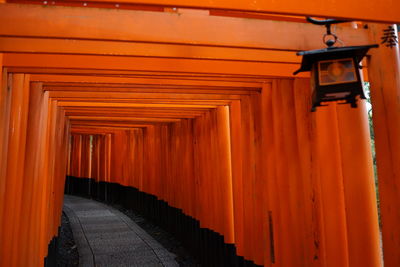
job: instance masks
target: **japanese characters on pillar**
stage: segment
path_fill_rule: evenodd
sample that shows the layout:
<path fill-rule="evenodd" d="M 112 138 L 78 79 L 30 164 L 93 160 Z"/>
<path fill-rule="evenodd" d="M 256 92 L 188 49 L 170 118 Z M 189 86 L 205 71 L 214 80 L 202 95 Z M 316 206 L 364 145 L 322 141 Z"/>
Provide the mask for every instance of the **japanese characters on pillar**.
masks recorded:
<path fill-rule="evenodd" d="M 383 36 L 381 37 L 382 41 L 381 44 L 385 45 L 390 48 L 394 48 L 397 46 L 398 42 L 398 37 L 396 33 L 396 25 L 390 25 L 386 27 L 388 28 L 383 29 Z"/>

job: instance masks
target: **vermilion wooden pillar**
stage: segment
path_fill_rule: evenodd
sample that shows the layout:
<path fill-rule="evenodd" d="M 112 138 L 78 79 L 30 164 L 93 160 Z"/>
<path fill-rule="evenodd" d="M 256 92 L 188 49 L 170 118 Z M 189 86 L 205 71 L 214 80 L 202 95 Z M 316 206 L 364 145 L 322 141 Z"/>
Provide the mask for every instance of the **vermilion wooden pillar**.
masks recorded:
<path fill-rule="evenodd" d="M 260 175 L 263 180 L 262 187 L 260 184 L 261 190 L 265 190 L 263 204 L 264 208 L 262 214 L 263 218 L 264 218 L 262 226 L 263 230 L 262 235 L 264 266 L 270 266 L 277 262 L 276 253 L 277 236 L 274 232 L 274 224 L 275 226 L 275 231 L 277 229 L 275 224 L 279 221 L 274 207 L 277 207 L 276 198 L 277 197 L 275 168 L 276 164 L 274 164 L 275 154 L 275 145 L 274 134 L 271 125 L 273 122 L 273 109 L 272 88 L 272 83 L 265 83 L 262 88 L 261 95 L 261 129 L 262 139 L 261 146 L 262 152 L 261 165 L 264 166 L 261 170 Z"/>
<path fill-rule="evenodd" d="M 383 44 L 381 44 L 379 48 L 370 50 L 371 55 L 368 66 L 371 89 L 371 98 L 373 110 L 373 117 L 377 163 L 382 229 L 384 263 L 386 267 L 395 267 L 400 266 L 400 160 L 400 72 L 399 45 L 397 44 L 393 47 L 388 47 Z M 368 24 L 370 29 L 371 39 L 376 43 L 381 43 L 384 30 L 388 28 L 389 25 Z"/>
<path fill-rule="evenodd" d="M 242 164 L 243 208 L 243 229 L 244 233 L 243 246 L 243 256 L 248 260 L 252 260 L 259 255 L 255 248 L 257 234 L 254 225 L 254 190 L 253 185 L 255 181 L 255 159 L 256 155 L 254 115 L 251 103 L 251 96 L 243 96 L 241 100 L 241 122 L 242 152 Z"/>
<path fill-rule="evenodd" d="M 54 158 L 59 160 L 54 161 L 53 174 L 53 190 L 52 194 L 53 198 L 53 216 L 52 220 L 53 224 L 51 230 L 52 238 L 58 235 L 58 227 L 61 223 L 61 217 L 60 215 L 62 212 L 63 199 L 66 173 L 68 144 L 68 138 L 70 129 L 68 121 L 65 116 L 65 110 L 59 106 L 57 109 L 57 119 L 55 127 L 55 136 L 53 148 L 55 152 Z"/>
<path fill-rule="evenodd" d="M 349 267 L 348 256 L 347 231 L 346 222 L 346 214 L 344 194 L 343 178 L 340 146 L 335 104 L 333 103 L 329 107 L 319 108 L 315 114 L 316 140 L 317 153 L 316 159 L 318 166 L 313 165 L 314 171 L 318 169 L 319 175 L 320 193 L 322 213 L 322 218 L 321 232 L 323 238 L 321 244 L 323 252 L 324 261 L 327 267 L 334 267 L 338 266 Z"/>
<path fill-rule="evenodd" d="M 45 137 L 46 137 L 43 147 L 44 153 L 43 161 L 41 167 L 41 184 L 42 186 L 39 199 L 40 211 L 41 216 L 40 219 L 40 231 L 39 246 L 40 244 L 39 252 L 40 258 L 44 259 L 48 252 L 48 244 L 49 240 L 53 237 L 51 233 L 53 231 L 51 222 L 52 216 L 52 211 L 51 209 L 52 205 L 51 201 L 53 192 L 52 190 L 53 184 L 53 167 L 55 154 L 51 147 L 55 145 L 54 135 L 55 129 L 55 125 L 57 113 L 57 104 L 55 100 L 51 101 L 51 99 L 48 103 L 47 124 Z"/>
<path fill-rule="evenodd" d="M 20 211 L 22 188 L 22 178 L 24 167 L 27 122 L 28 114 L 29 92 L 29 83 L 24 82 L 30 77 L 23 74 L 13 74 L 11 81 L 11 100 L 9 130 L 9 135 L 6 171 L 6 176 L 3 203 L 5 204 L 1 218 L 4 220 L 2 225 L 1 245 L 0 256 L 3 266 L 15 266 L 16 258 L 14 247 L 18 247 L 18 227 L 21 222 L 21 216 Z"/>
<path fill-rule="evenodd" d="M 365 104 L 365 100 L 359 101 L 357 109 L 353 109 L 347 105 L 343 105 L 337 106 L 337 117 L 339 132 L 340 153 L 343 177 L 344 195 L 346 210 L 347 232 L 347 241 L 349 262 L 349 266 L 377 267 L 381 265 L 379 228 L 378 223 L 377 202 L 373 169 L 368 117 Z"/>
<path fill-rule="evenodd" d="M 234 209 L 233 212 L 234 216 L 235 242 L 238 254 L 243 256 L 243 241 L 244 237 L 243 226 L 243 192 L 242 169 L 242 144 L 241 117 L 241 108 L 239 100 L 236 100 L 231 103 L 230 110 L 230 126 L 231 146 L 232 178 L 233 200 L 233 205 Z"/>
<path fill-rule="evenodd" d="M 310 112 L 311 93 L 309 80 L 303 79 L 292 81 L 288 79 L 280 79 L 272 82 L 272 86 L 264 85 L 262 93 L 262 167 L 257 176 L 256 185 L 267 190 L 263 205 L 257 207 L 256 211 L 265 210 L 269 212 L 264 215 L 263 231 L 257 230 L 258 235 L 264 231 L 264 266 L 274 265 L 279 266 L 380 266 L 379 255 L 379 243 L 370 147 L 368 133 L 368 124 L 365 111 L 362 106 L 358 109 L 352 109 L 346 106 L 338 107 L 333 103 L 327 107 L 319 108 L 315 114 Z"/>
<path fill-rule="evenodd" d="M 43 134 L 43 127 L 42 123 L 44 94 L 40 83 L 32 83 L 31 87 L 27 131 L 26 149 L 23 182 L 23 188 L 24 192 L 22 196 L 21 214 L 31 222 L 29 223 L 23 223 L 20 225 L 19 244 L 19 250 L 22 257 L 18 257 L 17 266 L 28 266 L 37 260 L 38 255 L 34 253 L 37 245 L 37 241 L 34 236 L 36 230 L 34 225 L 37 225 L 36 217 L 37 209 L 35 205 L 38 187 L 35 186 L 35 181 L 39 178 L 38 168 L 41 152 L 41 148 L 40 135 Z"/>
<path fill-rule="evenodd" d="M 73 136 L 72 134 L 72 139 L 71 156 L 72 154 L 71 163 L 71 172 L 72 176 L 79 177 L 81 177 L 82 167 L 82 162 L 81 158 L 82 152 L 82 138 L 83 138 L 81 134 L 76 135 L 75 133 Z"/>
<path fill-rule="evenodd" d="M 40 248 L 38 240 L 40 239 L 41 234 L 40 230 L 42 221 L 42 216 L 43 210 L 41 204 L 41 196 L 43 195 L 44 187 L 46 180 L 43 173 L 45 168 L 43 167 L 46 153 L 44 147 L 47 140 L 48 123 L 49 101 L 49 96 L 47 91 L 42 94 L 42 101 L 40 105 L 41 109 L 41 114 L 40 119 L 37 124 L 38 128 L 38 153 L 35 166 L 35 170 L 32 175 L 34 179 L 32 187 L 33 193 L 31 205 L 32 211 L 31 223 L 29 225 L 30 234 L 28 237 L 29 258 L 35 259 L 34 264 L 38 266 L 42 263 L 43 259 L 40 256 Z M 42 84 L 32 84 L 32 89 L 42 91 Z"/>
<path fill-rule="evenodd" d="M 269 156 L 269 166 L 272 170 L 267 170 L 271 176 L 267 178 L 272 180 L 269 184 L 268 191 L 272 196 L 268 197 L 271 203 L 268 209 L 271 213 L 267 215 L 267 220 L 271 220 L 273 232 L 275 264 L 279 266 L 310 266 L 312 255 L 309 251 L 312 243 L 310 240 L 305 238 L 307 235 L 307 230 L 311 228 L 310 218 L 305 215 L 310 211 L 311 204 L 310 199 L 305 196 L 303 180 L 310 178 L 302 176 L 300 163 L 300 159 L 307 160 L 307 143 L 304 144 L 304 151 L 298 142 L 297 127 L 306 127 L 310 125 L 310 121 L 297 121 L 296 110 L 296 105 L 305 105 L 303 98 L 296 99 L 294 90 L 300 90 L 303 88 L 294 88 L 294 82 L 290 79 L 276 79 L 270 88 L 264 86 L 263 90 L 267 90 L 266 95 L 270 90 L 269 104 L 272 117 L 268 117 L 266 123 L 270 123 L 271 133 L 266 136 L 273 140 L 262 140 L 268 144 L 266 150 L 273 149 L 273 154 Z M 299 114 L 309 113 L 309 110 L 302 109 L 298 109 Z M 302 93 L 307 95 L 306 91 Z M 272 254 L 270 257 L 272 263 Z"/>
<path fill-rule="evenodd" d="M 270 83 L 264 84 L 261 95 L 261 129 L 262 133 L 261 144 L 262 148 L 260 170 L 256 186 L 265 189 L 262 205 L 258 204 L 257 211 L 264 211 L 263 218 L 263 228 L 258 232 L 263 234 L 263 240 L 264 266 L 321 266 L 321 259 L 319 255 L 319 232 L 315 228 L 319 230 L 317 221 L 318 217 L 313 214 L 319 200 L 313 199 L 313 170 L 317 166 L 315 162 L 317 155 L 313 155 L 312 149 L 315 145 L 315 141 L 312 135 L 312 117 L 310 111 L 310 85 L 308 80 L 302 82 L 289 79 L 276 79 Z"/>
<path fill-rule="evenodd" d="M 104 142 L 104 161 L 105 165 L 104 176 L 104 180 L 102 181 L 110 182 L 111 176 L 111 157 L 112 149 L 111 142 L 113 134 L 109 133 L 105 135 Z"/>
<path fill-rule="evenodd" d="M 302 198 L 304 202 L 300 215 L 303 219 L 300 236 L 301 247 L 302 253 L 300 254 L 303 258 L 305 266 L 315 267 L 324 266 L 323 249 L 321 239 L 321 229 L 322 225 L 320 197 L 318 188 L 320 188 L 318 179 L 319 175 L 319 169 L 317 168 L 315 139 L 314 122 L 313 118 L 314 114 L 310 112 L 311 106 L 311 96 L 310 83 L 309 79 L 294 79 L 293 85 L 294 109 L 293 110 L 296 122 L 296 136 L 297 144 L 296 148 L 299 154 L 298 161 L 299 173 L 302 177 L 298 182 L 297 187 L 302 194 Z"/>
<path fill-rule="evenodd" d="M 90 163 L 91 158 L 90 141 L 90 135 L 86 134 L 85 133 L 82 137 L 81 157 L 81 168 L 80 177 L 86 178 L 90 178 L 90 169 L 91 161 Z"/>
<path fill-rule="evenodd" d="M 98 135 L 93 135 L 93 150 L 92 157 L 91 174 L 91 178 L 96 179 L 94 180 L 99 181 L 100 165 L 101 167 L 100 156 L 100 143 L 101 145 L 100 138 L 101 136 L 97 134 Z"/>
<path fill-rule="evenodd" d="M 1 73 L 0 96 L 0 229 L 2 229 L 3 219 L 2 215 L 3 213 L 3 209 L 5 206 L 4 202 L 6 175 L 7 151 L 8 145 L 9 123 L 9 114 L 10 100 L 11 94 L 9 89 L 8 91 L 7 83 L 8 79 L 7 70 L 2 68 L 2 64 L 3 56 L 1 53 L 1 60 L 0 69 Z"/>
<path fill-rule="evenodd" d="M 322 214 L 322 223 L 321 227 L 323 256 L 326 266 L 369 266 L 374 267 L 381 266 L 379 250 L 379 234 L 374 181 L 373 177 L 372 162 L 367 115 L 362 101 L 357 109 L 352 109 L 348 106 L 337 106 L 334 102 L 327 107 L 318 109 L 316 113 L 317 146 L 319 175 L 319 183 Z"/>
<path fill-rule="evenodd" d="M 218 107 L 216 111 L 217 115 L 218 131 L 218 156 L 220 161 L 219 165 L 220 169 L 220 180 L 219 178 L 220 195 L 222 198 L 221 205 L 224 205 L 223 210 L 222 217 L 224 218 L 222 222 L 225 231 L 223 232 L 225 240 L 225 243 L 233 244 L 235 242 L 234 231 L 233 199 L 232 184 L 231 148 L 230 130 L 229 113 L 229 109 L 226 105 L 221 107 Z"/>

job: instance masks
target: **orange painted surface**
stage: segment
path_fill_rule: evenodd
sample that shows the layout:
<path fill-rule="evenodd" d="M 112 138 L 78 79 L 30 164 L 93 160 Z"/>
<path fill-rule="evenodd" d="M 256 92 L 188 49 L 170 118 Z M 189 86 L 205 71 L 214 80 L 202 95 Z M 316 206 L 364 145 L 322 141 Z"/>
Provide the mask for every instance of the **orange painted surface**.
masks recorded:
<path fill-rule="evenodd" d="M 300 59 L 294 56 L 294 50 L 321 48 L 322 28 L 294 20 L 284 21 L 262 13 L 267 11 L 265 3 L 231 2 L 228 9 L 225 1 L 205 2 L 200 6 L 234 10 L 261 11 L 263 18 L 209 15 L 205 10 L 183 10 L 159 12 L 62 7 L 47 8 L 22 4 L 0 4 L 0 48 L 2 65 L 0 104 L 0 266 L 42 266 L 49 242 L 57 233 L 62 207 L 65 175 L 130 186 L 153 195 L 201 222 L 200 226 L 222 234 L 225 242 L 236 246 L 237 254 L 262 266 L 361 267 L 381 267 L 378 221 L 368 126 L 364 104 L 355 109 L 333 103 L 310 113 L 311 91 L 307 73 L 295 79 L 291 73 L 298 68 Z M 383 47 L 372 53 L 368 68 L 374 109 L 385 265 L 396 267 L 400 264 L 399 214 L 398 173 L 398 106 L 399 70 L 398 51 Z M 349 45 L 379 42 L 383 26 L 370 25 L 370 29 L 354 29 L 345 24 L 337 28 L 337 34 Z M 270 11 L 288 14 L 322 14 L 318 3 L 307 2 L 296 9 L 290 0 L 286 6 L 271 7 Z M 364 3 L 363 7 L 376 7 L 375 13 L 354 11 L 358 0 L 348 2 L 355 19 L 394 20 L 391 8 L 384 19 L 375 1 Z M 187 2 L 169 1 L 166 6 L 186 6 Z M 152 4 L 163 4 L 155 0 L 146 2 Z M 193 7 L 202 4 L 192 0 Z M 327 5 L 341 2 L 331 0 Z"/>
<path fill-rule="evenodd" d="M 302 60 L 291 52 L 286 51 L 266 50 L 236 48 L 214 47 L 183 45 L 148 43 L 140 43 L 109 41 L 76 40 L 60 39 L 50 39 L 30 38 L 0 37 L 0 51 L 13 53 L 20 52 L 51 53 L 60 54 L 104 55 L 132 56 L 141 57 L 153 57 L 176 58 L 198 59 L 247 61 L 268 62 L 279 62 L 298 63 Z"/>
<path fill-rule="evenodd" d="M 22 221 L 19 216 L 21 216 L 20 212 L 22 189 L 22 179 L 19 178 L 23 175 L 24 169 L 19 167 L 18 164 L 24 163 L 23 156 L 25 152 L 26 138 L 26 132 L 28 112 L 29 87 L 24 84 L 27 78 L 29 84 L 29 76 L 19 74 L 10 77 L 13 85 L 13 89 L 11 98 L 9 134 L 8 153 L 7 158 L 5 188 L 3 203 L 7 203 L 3 209 L 2 220 L 8 220 L 2 223 L 2 238 L 1 243 L 6 245 L 2 245 L 1 253 L 2 257 L 2 261 L 6 265 L 12 266 L 16 264 L 16 255 L 12 252 L 18 245 L 18 240 L 12 238 L 18 235 L 18 226 Z"/>
<path fill-rule="evenodd" d="M 283 6 L 281 2 L 271 1 L 253 1 L 247 0 L 243 1 L 213 0 L 202 1 L 198 0 L 188 2 L 183 0 L 141 0 L 140 3 L 144 4 L 160 6 L 181 7 L 232 10 L 240 10 L 256 12 L 262 12 L 283 14 L 304 15 L 304 14 L 322 17 L 329 17 L 350 18 L 360 20 L 390 22 L 400 22 L 399 14 L 394 10 L 399 10 L 400 8 L 397 2 L 386 0 L 381 2 L 373 1 L 366 3 L 364 1 L 356 0 L 349 1 L 339 0 L 328 0 L 323 2 L 305 1 L 300 5 L 295 0 L 287 0 Z M 129 0 L 122 0 L 117 3 L 135 3 L 135 1 Z M 90 0 L 87 2 L 110 2 L 107 0 Z"/>
<path fill-rule="evenodd" d="M 222 16 L 211 16 L 203 12 L 182 13 L 134 11 L 111 9 L 99 9 L 68 7 L 55 7 L 47 8 L 39 6 L 12 4 L 0 5 L 0 35 L 8 36 L 65 38 L 69 39 L 108 40 L 130 42 L 183 44 L 207 46 L 212 46 L 288 50 L 303 50 L 316 49 L 322 47 L 321 36 L 325 31 L 322 27 L 309 24 L 280 21 L 234 18 Z M 364 44 L 368 43 L 368 32 L 364 29 L 352 29 L 348 27 L 338 25 L 336 33 L 345 41 L 347 45 Z"/>
<path fill-rule="evenodd" d="M 399 76 L 400 70 L 400 63 L 399 46 L 397 45 L 391 49 L 389 47 L 383 46 L 373 52 L 369 62 L 369 78 L 371 85 L 371 97 L 372 105 L 374 110 L 373 117 L 375 136 L 379 191 L 382 226 L 382 236 L 385 266 L 393 267 L 400 265 L 400 255 L 398 252 L 400 248 L 399 230 L 398 226 L 400 221 L 400 213 L 397 206 L 400 201 L 399 177 L 400 173 L 399 156 L 400 142 L 399 138 L 400 134 L 400 119 L 399 108 L 400 80 Z M 389 25 L 377 25 L 372 25 L 371 34 L 374 39 L 378 40 L 382 31 Z M 383 69 L 378 66 L 385 66 Z"/>
<path fill-rule="evenodd" d="M 5 188 L 6 178 L 5 180 L 6 174 L 6 170 L 8 147 L 8 136 L 9 132 L 8 128 L 9 122 L 9 106 L 11 93 L 7 89 L 7 85 L 8 79 L 7 70 L 2 68 L 1 84 L 0 91 L 1 89 L 0 98 L 0 111 L 1 109 L 0 116 L 0 203 L 4 203 Z M 0 214 L 1 218 L 3 218 L 3 214 L 4 204 L 0 204 Z M 0 220 L 0 229 L 2 229 L 3 219 L 1 219 Z M 3 59 L 3 55 L 1 53 L 1 59 Z"/>
<path fill-rule="evenodd" d="M 111 181 L 134 187 L 157 196 L 201 221 L 203 226 L 224 234 L 226 242 L 236 244 L 239 254 L 261 265 L 269 266 L 273 258 L 278 266 L 292 266 L 300 262 L 305 266 L 369 265 L 380 266 L 379 257 L 377 219 L 373 189 L 368 137 L 362 139 L 365 157 L 360 159 L 357 171 L 353 173 L 351 162 L 342 160 L 344 156 L 354 154 L 347 151 L 351 146 L 340 143 L 339 139 L 351 141 L 351 133 L 358 129 L 364 134 L 367 123 L 363 109 L 354 110 L 344 107 L 337 111 L 335 104 L 315 114 L 310 114 L 308 80 L 277 80 L 264 85 L 262 94 L 243 98 L 238 102 L 233 102 L 229 113 L 223 108 L 205 113 L 193 121 L 193 127 L 187 128 L 189 121 L 183 121 L 163 126 L 151 126 L 142 131 L 138 129 L 114 131 L 112 145 L 116 152 L 111 153 Z M 271 244 L 268 213 L 261 214 L 260 210 L 272 211 L 274 240 Z M 217 139 L 227 134 L 228 128 L 233 142 L 229 147 Z M 224 118 L 227 113 L 232 120 L 224 131 L 220 120 Z M 238 187 L 237 171 L 242 165 L 242 186 Z M 234 121 L 239 107 L 241 111 L 241 127 Z M 346 211 L 346 206 L 358 206 L 357 213 Z M 223 162 L 227 159 L 222 154 L 232 155 L 226 170 Z M 144 162 L 131 155 L 137 155 L 145 151 Z M 242 138 L 238 144 L 236 137 L 240 128 Z M 353 178 L 357 175 L 364 178 L 354 180 L 361 184 L 354 185 Z M 360 218 L 370 218 L 361 225 L 366 229 L 360 227 Z M 251 117 L 258 115 L 261 108 L 262 116 L 256 120 Z M 292 132 L 297 132 L 289 142 L 288 138 Z M 351 198 L 358 192 L 357 202 Z M 364 250 L 372 251 L 366 257 Z M 342 248 L 340 255 L 338 248 L 339 244 Z M 274 248 L 274 256 L 269 252 Z M 222 184 L 225 178 L 228 184 Z M 366 173 L 359 172 L 365 169 Z"/>
<path fill-rule="evenodd" d="M 341 151 L 342 165 L 345 205 L 349 211 L 356 210 L 364 216 L 351 212 L 346 212 L 348 239 L 349 261 L 349 266 L 379 266 L 381 263 L 381 256 L 379 252 L 379 244 L 373 240 L 380 240 L 378 227 L 375 222 L 378 220 L 378 213 L 375 207 L 377 201 L 375 193 L 375 186 L 374 175 L 372 165 L 372 156 L 370 150 L 369 121 L 368 121 L 366 107 L 364 103 L 360 105 L 359 110 L 352 109 L 347 106 L 337 106 L 340 146 Z M 368 261 L 363 254 L 369 255 Z M 369 217 L 369 221 L 364 219 Z M 359 145 L 354 146 L 355 142 Z M 357 157 L 352 156 L 357 154 Z"/>
<path fill-rule="evenodd" d="M 108 56 L 92 56 L 70 55 L 27 54 L 18 54 L 8 53 L 4 55 L 4 66 L 11 67 L 25 67 L 64 68 L 68 66 L 71 68 L 120 70 L 138 70 L 164 72 L 168 71 L 179 72 L 194 72 L 213 75 L 221 73 L 221 70 L 226 69 L 225 73 L 233 75 L 263 75 L 283 77 L 292 76 L 293 72 L 298 69 L 298 65 L 294 64 L 253 62 L 241 62 L 229 61 L 207 60 L 207 61 L 188 59 L 147 58 L 118 57 Z M 305 74 L 299 74 L 299 76 L 308 76 Z"/>

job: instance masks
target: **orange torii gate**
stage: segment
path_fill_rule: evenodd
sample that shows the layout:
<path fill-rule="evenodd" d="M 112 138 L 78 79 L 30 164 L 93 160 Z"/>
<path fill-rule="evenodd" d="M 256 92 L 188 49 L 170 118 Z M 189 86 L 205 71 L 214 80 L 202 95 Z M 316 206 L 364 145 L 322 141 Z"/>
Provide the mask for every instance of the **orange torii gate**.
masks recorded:
<path fill-rule="evenodd" d="M 43 266 L 44 258 L 50 255 L 60 222 L 65 174 L 79 186 L 68 190 L 103 198 L 115 190 L 125 190 L 138 200 L 151 205 L 150 216 L 156 216 L 156 209 L 176 215 L 182 225 L 193 227 L 206 235 L 195 236 L 197 230 L 182 238 L 190 243 L 205 237 L 219 245 L 210 248 L 194 246 L 197 251 L 206 251 L 200 258 L 206 266 L 237 264 L 241 261 L 259 266 L 383 266 L 380 251 L 378 218 L 368 124 L 364 103 L 357 109 L 334 104 L 310 113 L 310 83 L 307 73 L 294 78 L 292 74 L 301 62 L 294 52 L 321 48 L 324 28 L 305 23 L 304 15 L 351 19 L 359 22 L 338 25 L 335 32 L 348 46 L 381 43 L 382 33 L 389 23 L 400 23 L 400 4 L 393 1 L 306 1 L 300 5 L 292 0 L 286 0 L 284 5 L 275 1 L 180 1 L 176 0 L 108 1 L 61 1 L 45 3 L 33 1 L 9 1 L 0 5 L 0 47 L 2 67 L 0 102 L 0 259 L 0 266 Z M 391 48 L 383 46 L 370 52 L 363 72 L 370 82 L 373 109 L 380 198 L 384 260 L 385 266 L 400 267 L 400 163 L 400 127 L 399 100 L 400 80 L 399 49 L 397 45 Z"/>

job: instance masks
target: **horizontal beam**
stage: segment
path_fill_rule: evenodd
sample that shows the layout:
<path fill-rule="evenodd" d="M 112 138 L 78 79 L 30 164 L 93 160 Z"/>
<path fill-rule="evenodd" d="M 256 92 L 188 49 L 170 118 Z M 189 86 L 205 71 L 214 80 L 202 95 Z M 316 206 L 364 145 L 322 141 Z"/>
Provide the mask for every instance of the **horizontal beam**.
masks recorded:
<path fill-rule="evenodd" d="M 95 102 L 87 102 L 81 101 L 83 102 L 67 101 L 58 101 L 58 106 L 63 107 L 131 107 L 154 108 L 158 108 L 162 107 L 167 108 L 195 108 L 210 109 L 218 107 L 215 105 L 206 105 L 184 104 L 153 104 L 131 103 L 117 103 Z"/>
<path fill-rule="evenodd" d="M 232 82 L 228 81 L 198 80 L 190 80 L 166 79 L 143 78 L 127 77 L 116 77 L 80 75 L 39 75 L 35 74 L 31 76 L 30 82 L 36 82 L 51 83 L 71 83 L 76 85 L 80 83 L 89 84 L 89 83 L 94 84 L 117 84 L 120 86 L 132 86 L 136 85 L 143 86 L 143 85 L 147 86 L 151 85 L 158 86 L 202 86 L 223 87 L 238 87 L 244 89 L 248 88 L 253 89 L 257 89 L 262 87 L 262 82 Z"/>
<path fill-rule="evenodd" d="M 79 128 L 80 127 L 76 128 L 71 128 L 70 133 L 73 134 L 88 135 L 92 135 L 103 136 L 109 134 L 113 134 L 117 132 L 129 130 L 132 130 L 140 128 L 141 127 L 124 128 L 120 127 L 116 128 L 110 127 L 103 127 L 87 129 Z"/>
<path fill-rule="evenodd" d="M 75 125 L 71 126 L 71 132 L 72 130 L 81 131 L 85 131 L 85 130 L 94 132 L 103 133 L 107 133 L 107 132 L 103 130 L 109 130 L 109 133 L 117 131 L 125 130 L 140 129 L 141 129 L 153 126 L 153 124 L 132 124 L 124 129 L 125 126 L 118 126 L 120 125 L 112 126 L 108 126 L 99 124 L 96 122 L 95 124 L 91 123 L 90 123 L 86 125 Z"/>
<path fill-rule="evenodd" d="M 21 37 L 35 37 L 97 40 L 181 44 L 211 46 L 272 49 L 297 51 L 302 50 L 316 49 L 322 46 L 321 38 L 325 31 L 324 27 L 309 24 L 280 21 L 275 21 L 215 16 L 210 16 L 204 12 L 194 12 L 179 14 L 168 12 L 156 12 L 125 10 L 70 7 L 11 4 L 2 4 L 0 8 L 0 36 Z M 337 35 L 348 45 L 369 44 L 368 32 L 363 29 L 354 29 L 344 26 L 338 26 L 336 30 Z M 348 10 L 355 11 L 359 7 Z M 279 2 L 280 7 L 285 5 Z M 296 7 L 301 6 L 296 2 Z"/>
<path fill-rule="evenodd" d="M 197 116 L 190 114 L 168 114 L 156 113 L 152 112 L 148 113 L 133 112 L 129 113 L 115 112 L 108 112 L 110 113 L 93 110 L 94 111 L 68 111 L 64 114 L 67 116 L 98 116 L 103 117 L 107 116 L 116 117 L 140 117 L 157 118 L 161 118 L 182 119 L 189 119 L 194 118 Z"/>
<path fill-rule="evenodd" d="M 172 100 L 172 99 L 179 100 L 189 100 L 187 101 L 196 100 L 238 100 L 242 97 L 238 95 L 228 95 L 206 94 L 181 94 L 159 93 L 149 93 L 143 92 L 135 93 L 113 92 L 87 92 L 65 91 L 49 91 L 49 97 L 54 98 L 69 98 L 73 97 L 84 98 L 89 98 L 93 99 L 97 98 L 120 99 L 151 99 Z"/>
<path fill-rule="evenodd" d="M 85 124 L 79 125 L 81 124 L 76 124 L 71 126 L 71 134 L 73 130 L 74 131 L 78 134 L 85 132 L 87 133 L 100 134 L 110 134 L 122 131 L 138 129 L 144 129 L 155 125 L 153 124 L 141 124 L 119 125 L 111 125 L 102 123 L 100 124 L 91 124 L 89 125 Z"/>
<path fill-rule="evenodd" d="M 129 110 L 125 108 L 90 108 L 84 107 L 72 108 L 70 107 L 66 109 L 65 114 L 67 116 L 80 115 L 95 116 L 99 115 L 110 116 L 125 116 L 140 117 L 138 116 L 147 117 L 170 118 L 192 118 L 200 116 L 209 110 L 204 110 L 200 111 L 198 110 L 182 109 L 179 111 L 173 111 L 162 109 L 150 109 L 152 110 L 144 109 L 137 109 Z"/>
<path fill-rule="evenodd" d="M 166 123 L 171 122 L 179 122 L 180 120 L 181 119 L 161 118 L 155 118 L 147 117 L 149 118 L 143 117 L 122 117 L 102 116 L 68 116 L 71 121 L 75 120 L 84 121 L 106 121 L 127 122 L 139 122 L 137 121 L 144 122 L 162 122 Z"/>
<path fill-rule="evenodd" d="M 102 98 L 87 98 L 71 97 L 69 98 L 52 98 L 52 100 L 62 101 L 67 102 L 85 102 L 89 101 L 93 103 L 109 103 L 111 104 L 116 103 L 117 105 L 126 103 L 133 104 L 158 104 L 162 105 L 165 104 L 170 105 L 168 104 L 187 105 L 185 104 L 192 105 L 203 105 L 210 106 L 208 105 L 219 106 L 223 106 L 228 105 L 232 102 L 228 100 L 218 100 L 220 99 L 212 100 L 196 100 L 198 99 L 191 100 L 169 99 L 142 99 L 138 98 L 134 99 L 124 99 Z"/>
<path fill-rule="evenodd" d="M 171 7 L 181 7 L 209 9 L 237 10 L 255 12 L 286 14 L 290 15 L 311 16 L 334 18 L 343 18 L 357 20 L 400 23 L 400 2 L 391 0 L 370 1 L 358 0 L 333 0 L 315 1 L 307 0 L 300 3 L 296 0 L 285 0 L 284 2 L 272 0 L 255 1 L 251 0 L 193 0 L 189 1 L 185 0 L 119 0 L 114 2 L 121 4 L 131 3 Z M 85 0 L 84 2 L 110 2 L 110 0 Z"/>
<path fill-rule="evenodd" d="M 187 73 L 217 74 L 221 75 L 225 74 L 232 75 L 260 75 L 266 78 L 273 77 L 293 77 L 293 72 L 299 68 L 299 64 L 269 63 L 206 60 L 175 59 L 155 58 L 139 58 L 123 57 L 101 56 L 65 55 L 31 54 L 23 54 L 5 53 L 3 57 L 3 66 L 8 67 L 28 67 L 51 68 L 99 69 L 104 70 L 126 70 L 147 71 L 160 72 L 167 71 Z M 303 77 L 307 77 L 308 73 L 301 73 L 296 76 Z"/>
<path fill-rule="evenodd" d="M 184 108 L 186 109 L 178 108 L 153 108 L 150 110 L 145 108 L 119 107 L 98 107 L 94 109 L 93 107 L 69 107 L 65 109 L 67 113 L 68 112 L 70 111 L 72 112 L 77 111 L 88 112 L 92 111 L 105 112 L 111 113 L 118 112 L 124 113 L 125 112 L 129 113 L 130 112 L 137 112 L 143 114 L 147 112 L 161 113 L 166 114 L 178 114 L 178 115 L 191 113 L 190 114 L 202 115 L 205 111 L 204 109 L 194 108 Z"/>
<path fill-rule="evenodd" d="M 255 49 L 220 47 L 214 47 L 185 45 L 146 43 L 118 42 L 114 41 L 92 41 L 86 40 L 54 39 L 31 38 L 19 37 L 0 37 L 0 52 L 17 53 L 40 53 L 63 54 L 92 55 L 119 56 L 142 57 L 152 57 L 173 58 L 213 60 L 246 61 L 288 63 L 300 63 L 301 58 L 296 56 L 293 52 L 273 50 Z"/>
<path fill-rule="evenodd" d="M 182 72 L 162 71 L 157 72 L 151 71 L 143 71 L 123 70 L 113 69 L 115 70 L 100 69 L 96 68 L 96 69 L 81 68 L 77 69 L 69 68 L 57 68 L 27 67 L 8 67 L 8 73 L 18 73 L 54 75 L 76 75 L 118 77 L 148 78 L 155 79 L 189 80 L 218 81 L 241 82 L 260 83 L 265 82 L 266 78 L 261 76 L 238 74 L 231 74 L 215 73 L 211 74 Z"/>
<path fill-rule="evenodd" d="M 261 89 L 253 90 L 242 90 L 234 88 L 226 88 L 222 89 L 217 87 L 197 88 L 161 88 L 135 87 L 131 87 L 109 86 L 105 85 L 99 86 L 85 86 L 74 84 L 76 85 L 67 85 L 63 86 L 57 85 L 48 85 L 44 86 L 44 90 L 52 92 L 63 91 L 67 90 L 73 92 L 103 92 L 110 93 L 108 92 L 141 93 L 143 92 L 148 93 L 170 93 L 177 94 L 175 93 L 194 94 L 206 94 L 210 95 L 214 94 L 221 95 L 247 95 L 260 93 Z"/>
<path fill-rule="evenodd" d="M 71 122 L 71 126 L 74 127 L 88 127 L 86 128 L 93 127 L 111 127 L 115 128 L 119 127 L 126 128 L 145 128 L 156 125 L 163 124 L 168 124 L 170 123 L 150 122 L 112 122 L 92 121 L 84 121 L 72 120 Z"/>

